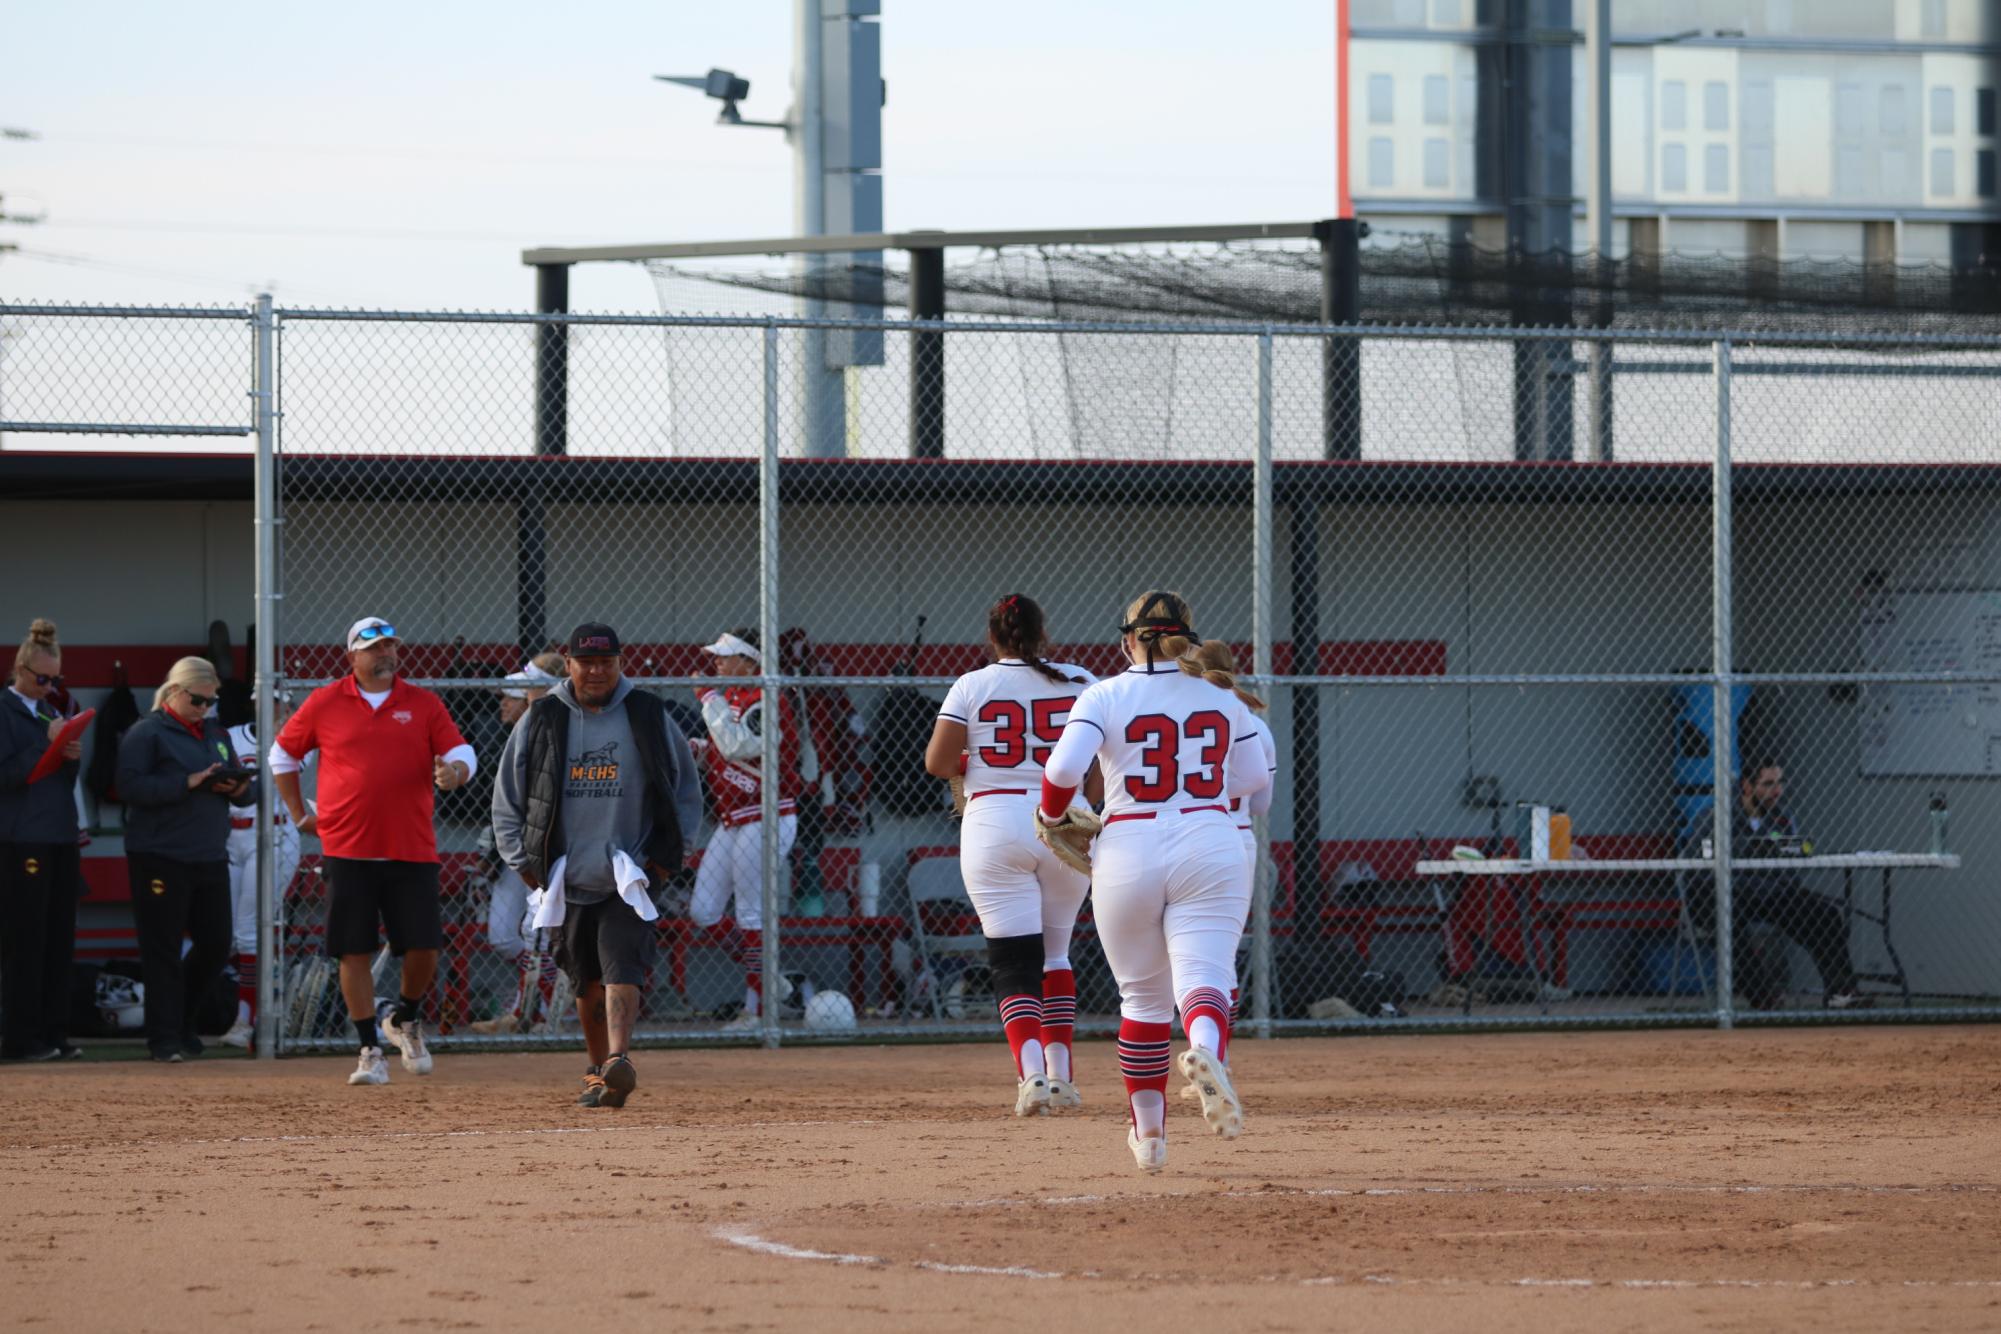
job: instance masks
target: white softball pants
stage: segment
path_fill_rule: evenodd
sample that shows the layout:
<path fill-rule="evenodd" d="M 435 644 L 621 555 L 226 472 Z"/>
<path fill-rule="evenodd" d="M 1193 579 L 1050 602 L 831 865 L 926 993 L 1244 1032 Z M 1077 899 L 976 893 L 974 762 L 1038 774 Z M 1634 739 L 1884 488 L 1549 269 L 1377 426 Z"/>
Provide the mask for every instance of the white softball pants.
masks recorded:
<path fill-rule="evenodd" d="M 1066 959 L 1077 918 L 1092 881 L 1060 860 L 1035 835 L 1032 816 L 1039 797 L 1031 795 L 994 794 L 970 801 L 961 825 L 961 872 L 970 899 L 980 919 L 983 934 L 991 940 L 1042 934 L 1045 959 Z"/>
<path fill-rule="evenodd" d="M 258 940 L 256 853 L 256 830 L 231 830 L 226 846 L 231 882 L 233 941 L 234 953 L 241 955 L 256 955 Z M 300 858 L 300 837 L 289 821 L 276 827 L 274 834 L 274 884 L 281 901 L 298 869 Z"/>
<path fill-rule="evenodd" d="M 763 822 L 752 821 L 743 825 L 719 825 L 710 838 L 697 871 L 689 909 L 690 919 L 699 927 L 715 925 L 730 907 L 737 927 L 751 931 L 763 930 L 762 884 Z M 797 815 L 790 814 L 779 817 L 779 858 L 782 872 L 797 835 Z"/>
<path fill-rule="evenodd" d="M 1092 887 L 1095 917 L 1106 957 L 1121 990 L 1121 1016 L 1141 1022 L 1171 1023 L 1178 997 L 1203 986 L 1228 994 L 1235 985 L 1235 953 L 1249 909 L 1249 885 L 1242 839 L 1233 822 L 1222 811 L 1203 811 L 1188 815 L 1170 812 L 1152 819 L 1109 822 L 1094 844 Z"/>

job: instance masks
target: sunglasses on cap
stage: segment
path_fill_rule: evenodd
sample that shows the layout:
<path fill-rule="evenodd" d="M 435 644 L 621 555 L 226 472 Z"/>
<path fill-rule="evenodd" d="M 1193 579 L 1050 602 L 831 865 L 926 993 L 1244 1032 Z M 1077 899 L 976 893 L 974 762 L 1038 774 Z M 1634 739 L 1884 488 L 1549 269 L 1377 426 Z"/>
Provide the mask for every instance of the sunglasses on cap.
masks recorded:
<path fill-rule="evenodd" d="M 205 709 L 215 706 L 218 701 L 218 697 L 201 695 L 190 691 L 184 691 L 185 698 L 195 707 Z"/>
<path fill-rule="evenodd" d="M 364 643 L 369 643 L 382 639 L 393 639 L 398 636 L 395 627 L 388 625 L 373 625 L 364 628 L 356 633 L 355 638 Z"/>

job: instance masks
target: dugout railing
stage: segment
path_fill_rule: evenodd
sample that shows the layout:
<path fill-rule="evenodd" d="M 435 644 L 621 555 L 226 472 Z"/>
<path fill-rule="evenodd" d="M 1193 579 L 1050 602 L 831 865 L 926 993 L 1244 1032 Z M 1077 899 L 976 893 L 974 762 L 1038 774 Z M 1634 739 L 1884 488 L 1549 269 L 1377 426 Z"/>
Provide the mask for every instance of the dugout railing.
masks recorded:
<path fill-rule="evenodd" d="M 1552 330 L 1094 325 L 252 310 L 0 306 L 0 469 L 135 436 L 155 458 L 107 450 L 91 466 L 159 488 L 157 452 L 240 437 L 265 703 L 337 675 L 339 628 L 370 611 L 404 628 L 412 678 L 445 693 L 484 759 L 498 754 L 495 678 L 587 618 L 617 625 L 641 686 L 686 706 L 716 633 L 748 627 L 786 656 L 758 681 L 770 706 L 787 694 L 815 739 L 819 820 L 786 858 L 763 820 L 764 1022 L 731 1025 L 746 980 L 731 923 L 689 924 L 687 874 L 666 885 L 648 1042 L 942 1039 L 996 1031 L 977 961 L 924 948 L 968 926 L 949 904 L 910 902 L 912 867 L 953 853 L 943 788 L 908 772 L 943 688 L 981 661 L 985 606 L 1016 590 L 1044 603 L 1060 659 L 1115 671 L 1114 623 L 1131 596 L 1161 584 L 1188 594 L 1202 632 L 1234 644 L 1246 687 L 1266 697 L 1281 764 L 1241 957 L 1249 1032 L 1985 1017 L 2001 1012 L 2001 809 L 2001 338 Z M 475 1035 L 526 996 L 529 1024 L 551 1007 L 540 963 L 497 950 L 479 786 L 439 808 L 450 945 L 431 1013 L 443 1046 L 577 1042 L 576 1027 Z M 347 1046 L 314 943 L 324 905 L 311 853 L 290 886 L 266 885 L 265 1052 Z M 882 365 L 848 368 L 840 450 L 802 420 L 801 363 L 832 329 L 881 339 Z M 1618 458 L 1589 458 L 1587 353 L 1614 344 Z M 1109 1032 L 1116 1003 L 1085 909 L 1076 947 L 1082 1031 Z M 928 457 L 912 457 L 911 365 L 919 339 L 950 369 L 950 396 L 925 414 Z M 1790 827 L 1744 821 L 1744 769 L 1779 770 Z"/>

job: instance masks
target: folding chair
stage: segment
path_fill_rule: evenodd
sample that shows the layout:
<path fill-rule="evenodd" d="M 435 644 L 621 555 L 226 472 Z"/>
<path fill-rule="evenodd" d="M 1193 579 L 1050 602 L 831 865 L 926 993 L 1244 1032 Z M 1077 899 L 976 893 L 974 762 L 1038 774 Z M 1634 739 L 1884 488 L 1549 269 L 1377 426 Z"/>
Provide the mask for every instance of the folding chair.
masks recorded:
<path fill-rule="evenodd" d="M 907 889 L 911 904 L 912 939 L 921 976 L 931 978 L 930 1006 L 934 1019 L 967 1017 L 991 991 L 983 992 L 977 980 L 985 976 L 986 938 L 976 929 L 972 934 L 935 934 L 934 925 L 949 921 L 956 927 L 975 911 L 966 892 L 956 856 L 925 856 L 908 867 Z M 960 961 L 950 977 L 932 961 L 940 956 Z"/>

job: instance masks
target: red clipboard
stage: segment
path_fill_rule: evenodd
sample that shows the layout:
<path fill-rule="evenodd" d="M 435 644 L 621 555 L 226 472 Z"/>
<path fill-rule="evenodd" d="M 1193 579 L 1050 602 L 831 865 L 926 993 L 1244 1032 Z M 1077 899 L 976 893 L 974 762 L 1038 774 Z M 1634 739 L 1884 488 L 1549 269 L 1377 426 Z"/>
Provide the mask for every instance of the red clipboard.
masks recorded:
<path fill-rule="evenodd" d="M 62 752 L 67 745 L 79 738 L 95 715 L 95 709 L 85 709 L 65 723 L 29 775 L 27 782 L 31 785 L 51 775 L 64 763 Z"/>

